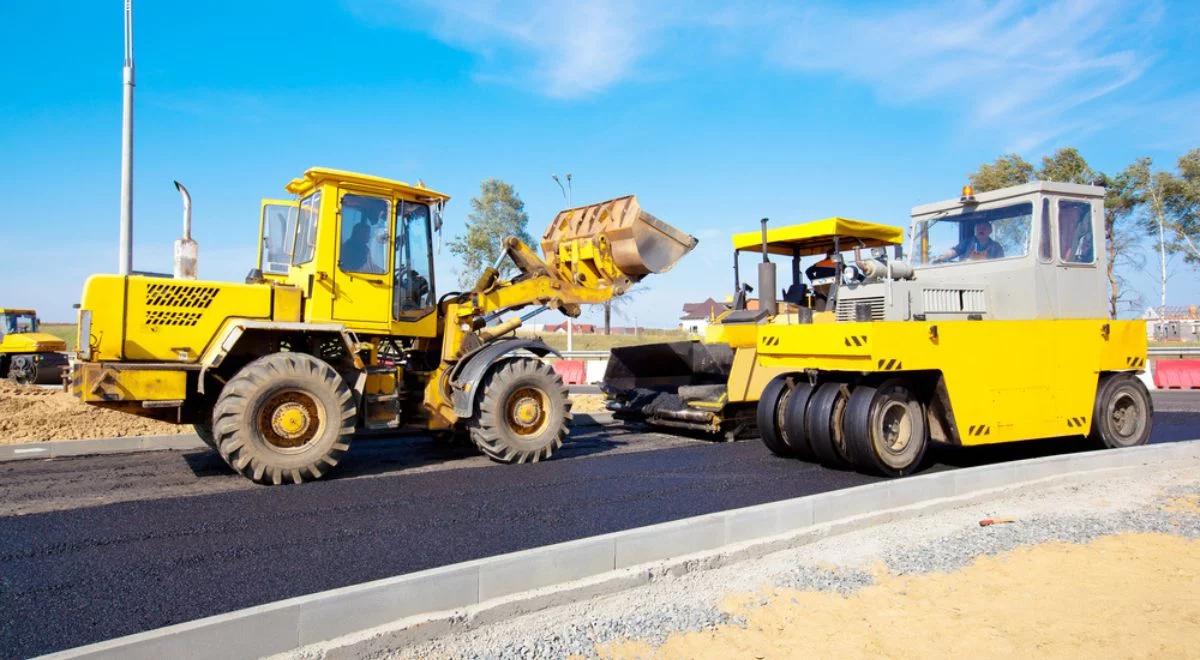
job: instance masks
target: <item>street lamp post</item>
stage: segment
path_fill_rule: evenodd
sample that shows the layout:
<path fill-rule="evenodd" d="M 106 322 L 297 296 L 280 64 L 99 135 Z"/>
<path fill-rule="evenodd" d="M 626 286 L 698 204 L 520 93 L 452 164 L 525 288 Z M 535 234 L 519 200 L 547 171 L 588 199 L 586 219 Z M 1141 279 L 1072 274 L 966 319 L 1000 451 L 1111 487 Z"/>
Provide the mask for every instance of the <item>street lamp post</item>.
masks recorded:
<path fill-rule="evenodd" d="M 568 209 L 572 207 L 572 195 L 573 191 L 572 182 L 572 173 L 565 173 L 566 186 L 564 186 L 557 174 L 552 174 L 551 177 L 560 189 L 567 204 Z M 573 351 L 573 321 L 572 317 L 568 316 L 567 323 L 567 352 Z"/>

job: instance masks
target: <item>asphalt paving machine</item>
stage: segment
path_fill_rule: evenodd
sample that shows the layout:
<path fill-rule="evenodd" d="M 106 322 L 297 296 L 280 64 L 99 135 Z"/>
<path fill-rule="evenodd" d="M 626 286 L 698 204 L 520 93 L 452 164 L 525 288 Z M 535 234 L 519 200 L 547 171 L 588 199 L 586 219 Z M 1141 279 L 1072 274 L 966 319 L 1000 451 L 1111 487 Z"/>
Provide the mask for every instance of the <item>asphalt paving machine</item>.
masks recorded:
<path fill-rule="evenodd" d="M 823 323 L 835 320 L 837 293 L 864 275 L 851 265 L 836 274 L 830 264 L 843 259 L 843 252 L 869 250 L 886 263 L 888 247 L 894 250 L 904 241 L 902 229 L 838 216 L 809 222 L 768 228 L 765 220 L 760 230 L 733 235 L 734 292 L 729 308 L 713 315 L 704 332 L 704 339 L 612 348 L 602 386 L 616 418 L 662 427 L 722 435 L 730 440 L 755 433 L 755 407 L 764 388 L 782 370 L 758 364 L 756 340 L 758 326 L 780 314 L 797 315 Z M 759 291 L 769 294 L 762 299 L 752 297 L 755 288 L 741 278 L 741 262 L 748 255 L 761 259 Z M 790 281 L 775 299 L 776 277 L 772 258 L 783 261 L 790 269 Z"/>

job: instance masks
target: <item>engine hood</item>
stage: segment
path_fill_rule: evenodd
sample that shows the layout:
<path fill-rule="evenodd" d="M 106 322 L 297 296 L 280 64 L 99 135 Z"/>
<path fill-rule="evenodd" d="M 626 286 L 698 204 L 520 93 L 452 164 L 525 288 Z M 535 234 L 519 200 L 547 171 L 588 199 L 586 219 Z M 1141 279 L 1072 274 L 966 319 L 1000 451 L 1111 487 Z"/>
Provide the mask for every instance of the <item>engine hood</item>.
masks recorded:
<path fill-rule="evenodd" d="M 31 333 L 17 333 L 5 335 L 0 342 L 0 352 L 11 353 L 60 352 L 67 350 L 65 341 L 51 334 L 38 332 Z"/>

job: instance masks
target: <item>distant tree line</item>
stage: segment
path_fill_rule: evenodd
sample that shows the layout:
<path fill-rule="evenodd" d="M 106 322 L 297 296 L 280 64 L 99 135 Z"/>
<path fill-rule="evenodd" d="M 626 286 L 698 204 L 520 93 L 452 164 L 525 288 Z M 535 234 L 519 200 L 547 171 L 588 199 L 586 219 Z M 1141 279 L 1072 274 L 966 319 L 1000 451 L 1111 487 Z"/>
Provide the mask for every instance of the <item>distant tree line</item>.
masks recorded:
<path fill-rule="evenodd" d="M 1105 173 L 1093 169 L 1075 147 L 1063 147 L 1042 159 L 1038 168 L 1017 154 L 1005 154 L 990 163 L 984 163 L 968 176 L 972 185 L 978 193 L 1037 180 L 1101 185 L 1105 187 L 1105 238 L 1109 254 L 1108 272 L 1110 313 L 1115 317 L 1119 309 L 1135 309 L 1141 300 L 1128 284 L 1128 272 L 1144 267 L 1144 257 L 1139 248 L 1149 239 L 1158 251 L 1161 304 L 1165 305 L 1169 263 L 1172 257 L 1181 256 L 1186 264 L 1194 268 L 1200 265 L 1200 149 L 1193 149 L 1178 159 L 1175 171 L 1156 170 L 1150 157 L 1139 158 L 1117 173 Z"/>

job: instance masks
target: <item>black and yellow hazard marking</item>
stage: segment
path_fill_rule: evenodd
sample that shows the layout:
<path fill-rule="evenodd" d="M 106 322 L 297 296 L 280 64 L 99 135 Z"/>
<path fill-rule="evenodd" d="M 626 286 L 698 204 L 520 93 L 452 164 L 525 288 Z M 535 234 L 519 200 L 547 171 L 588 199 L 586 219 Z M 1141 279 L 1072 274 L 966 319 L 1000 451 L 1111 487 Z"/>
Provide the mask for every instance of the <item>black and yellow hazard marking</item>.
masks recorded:
<path fill-rule="evenodd" d="M 768 346 L 778 346 L 780 342 L 780 338 L 772 336 L 765 336 L 762 341 L 763 345 Z"/>
<path fill-rule="evenodd" d="M 1082 428 L 1086 420 L 1086 417 L 1072 417 L 1067 419 L 1067 423 L 1068 427 L 1073 428 Z"/>
<path fill-rule="evenodd" d="M 851 335 L 844 338 L 844 344 L 847 346 L 861 347 L 866 345 L 868 339 L 867 335 Z"/>
<path fill-rule="evenodd" d="M 991 431 L 990 425 L 972 425 L 968 427 L 968 435 L 976 437 L 981 436 L 990 435 Z"/>
<path fill-rule="evenodd" d="M 1145 359 L 1141 357 L 1133 356 L 1126 358 L 1127 366 L 1134 368 L 1141 368 L 1145 363 Z"/>
<path fill-rule="evenodd" d="M 891 371 L 903 369 L 903 364 L 901 360 L 897 359 L 878 359 L 877 368 L 884 371 Z"/>

